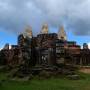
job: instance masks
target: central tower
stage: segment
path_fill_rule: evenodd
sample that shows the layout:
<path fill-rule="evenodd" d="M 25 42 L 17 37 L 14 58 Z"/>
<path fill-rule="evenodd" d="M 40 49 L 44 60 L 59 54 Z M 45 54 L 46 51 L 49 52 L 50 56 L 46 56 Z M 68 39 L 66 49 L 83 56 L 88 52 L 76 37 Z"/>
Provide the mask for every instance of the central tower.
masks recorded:
<path fill-rule="evenodd" d="M 29 26 L 27 27 L 26 28 L 24 34 L 25 38 L 26 37 L 32 38 L 33 36 L 32 32 L 32 28 Z"/>
<path fill-rule="evenodd" d="M 67 40 L 67 36 L 63 26 L 59 29 L 58 35 L 58 39 L 65 40 Z"/>

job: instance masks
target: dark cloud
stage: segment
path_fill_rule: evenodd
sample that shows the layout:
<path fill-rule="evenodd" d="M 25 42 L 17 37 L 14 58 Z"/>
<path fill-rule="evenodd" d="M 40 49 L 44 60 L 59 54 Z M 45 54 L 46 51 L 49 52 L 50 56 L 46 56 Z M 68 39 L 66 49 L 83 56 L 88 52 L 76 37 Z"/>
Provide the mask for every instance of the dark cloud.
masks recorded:
<path fill-rule="evenodd" d="M 4 29 L 4 30 L 8 30 L 13 32 L 18 33 L 22 32 L 24 30 L 25 26 L 29 25 L 32 26 L 34 34 L 39 33 L 42 24 L 47 22 L 51 27 L 59 27 L 59 25 L 63 25 L 67 26 L 68 30 L 70 30 L 76 35 L 90 35 L 90 9 L 89 11 L 90 5 L 90 0 L 0 0 L 0 27 Z"/>

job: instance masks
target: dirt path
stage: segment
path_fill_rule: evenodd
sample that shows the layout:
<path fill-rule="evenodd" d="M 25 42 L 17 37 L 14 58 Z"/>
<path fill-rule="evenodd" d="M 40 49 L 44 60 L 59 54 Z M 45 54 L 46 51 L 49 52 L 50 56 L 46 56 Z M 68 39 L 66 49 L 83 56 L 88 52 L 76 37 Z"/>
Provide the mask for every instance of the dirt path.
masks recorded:
<path fill-rule="evenodd" d="M 81 67 L 80 70 L 80 72 L 87 73 L 89 73 L 90 75 L 90 67 Z"/>

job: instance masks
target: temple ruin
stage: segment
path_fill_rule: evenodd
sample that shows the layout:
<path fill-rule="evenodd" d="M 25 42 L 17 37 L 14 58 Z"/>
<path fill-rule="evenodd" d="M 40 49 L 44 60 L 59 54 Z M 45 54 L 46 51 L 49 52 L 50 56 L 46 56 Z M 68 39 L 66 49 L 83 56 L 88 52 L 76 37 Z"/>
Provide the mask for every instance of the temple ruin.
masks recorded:
<path fill-rule="evenodd" d="M 41 30 L 40 34 L 39 34 L 35 37 L 33 36 L 32 29 L 31 27 L 27 27 L 25 32 L 21 34 L 18 36 L 18 40 L 17 45 L 11 45 L 11 47 L 9 50 L 9 44 L 6 44 L 4 48 L 0 51 L 0 65 L 7 65 L 13 67 L 19 66 L 21 65 L 27 67 L 49 67 L 54 68 L 52 67 L 57 67 L 62 64 L 71 65 L 82 65 L 80 66 L 89 65 L 90 63 L 90 49 L 89 51 L 88 46 L 85 42 L 83 45 L 83 49 L 82 50 L 80 45 L 79 45 L 74 41 L 69 41 L 67 40 L 67 36 L 63 26 L 60 28 L 58 34 L 56 33 L 49 33 L 48 29 L 48 25 L 46 24 L 42 26 L 42 30 Z"/>

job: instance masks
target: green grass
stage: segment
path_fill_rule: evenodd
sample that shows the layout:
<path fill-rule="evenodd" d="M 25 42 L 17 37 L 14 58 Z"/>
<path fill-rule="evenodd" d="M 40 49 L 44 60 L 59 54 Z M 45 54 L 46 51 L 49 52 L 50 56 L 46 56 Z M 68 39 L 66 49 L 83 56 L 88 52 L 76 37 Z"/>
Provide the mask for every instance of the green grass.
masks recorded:
<path fill-rule="evenodd" d="M 28 81 L 13 81 L 7 80 L 2 82 L 2 85 L 0 85 L 0 90 L 90 90 L 90 75 L 88 74 L 81 74 L 81 73 L 79 74 L 83 77 L 85 77 L 79 80 L 71 80 L 64 78 L 52 78 L 48 79 L 44 80 L 46 79 L 42 80 L 35 79 Z M 0 80 L 6 79 L 5 76 L 6 76 L 4 73 L 4 76 L 1 72 L 0 76 Z"/>

